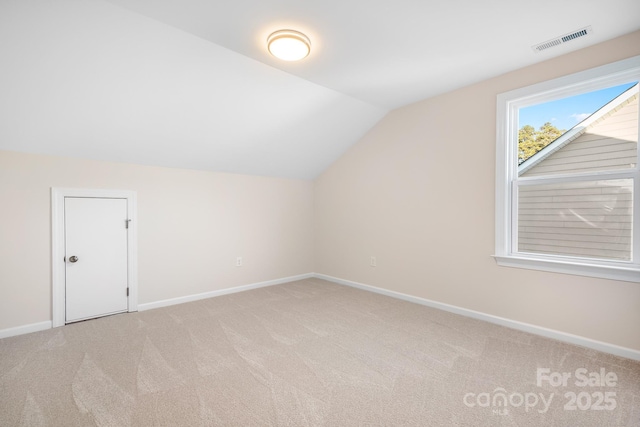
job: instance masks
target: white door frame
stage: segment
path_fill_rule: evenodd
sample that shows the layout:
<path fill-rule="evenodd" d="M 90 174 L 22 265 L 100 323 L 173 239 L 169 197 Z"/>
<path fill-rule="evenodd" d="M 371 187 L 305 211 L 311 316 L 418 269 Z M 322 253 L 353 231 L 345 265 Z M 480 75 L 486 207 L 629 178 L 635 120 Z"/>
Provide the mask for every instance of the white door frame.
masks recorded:
<path fill-rule="evenodd" d="M 65 197 L 94 198 L 112 198 L 127 199 L 129 226 L 127 236 L 128 252 L 127 256 L 128 266 L 128 283 L 129 289 L 128 312 L 137 311 L 138 290 L 137 275 L 137 192 L 122 190 L 87 189 L 57 188 L 52 186 L 51 193 L 52 255 L 52 327 L 65 326 L 65 320 L 65 232 L 64 201 Z"/>

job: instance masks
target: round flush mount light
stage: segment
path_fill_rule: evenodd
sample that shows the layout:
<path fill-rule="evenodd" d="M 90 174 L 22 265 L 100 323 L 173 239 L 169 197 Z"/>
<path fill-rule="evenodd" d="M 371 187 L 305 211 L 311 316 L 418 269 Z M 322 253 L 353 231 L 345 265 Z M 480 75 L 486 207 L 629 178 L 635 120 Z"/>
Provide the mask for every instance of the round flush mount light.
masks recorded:
<path fill-rule="evenodd" d="M 311 46 L 309 38 L 305 35 L 295 30 L 280 30 L 271 34 L 267 39 L 268 50 L 275 57 L 285 61 L 295 61 L 300 60 L 309 55 Z"/>

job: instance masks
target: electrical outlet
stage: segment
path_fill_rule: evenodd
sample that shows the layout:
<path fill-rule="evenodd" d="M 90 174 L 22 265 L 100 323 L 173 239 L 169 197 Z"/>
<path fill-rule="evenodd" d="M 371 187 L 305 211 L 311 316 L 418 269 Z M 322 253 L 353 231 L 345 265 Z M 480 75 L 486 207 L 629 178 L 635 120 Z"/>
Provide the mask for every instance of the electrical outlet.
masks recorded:
<path fill-rule="evenodd" d="M 375 256 L 371 256 L 370 261 L 370 266 L 372 267 L 376 267 L 377 265 L 377 261 Z"/>
<path fill-rule="evenodd" d="M 237 257 L 236 262 L 236 267 L 241 267 L 242 265 L 242 257 Z"/>

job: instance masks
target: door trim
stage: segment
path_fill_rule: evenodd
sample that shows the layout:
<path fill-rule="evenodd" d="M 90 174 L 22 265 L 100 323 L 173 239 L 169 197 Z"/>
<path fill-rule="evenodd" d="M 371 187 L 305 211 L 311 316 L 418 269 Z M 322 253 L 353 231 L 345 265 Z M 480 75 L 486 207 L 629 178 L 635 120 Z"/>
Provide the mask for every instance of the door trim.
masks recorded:
<path fill-rule="evenodd" d="M 98 189 L 80 189 L 51 187 L 51 194 L 52 256 L 51 262 L 52 268 L 52 326 L 56 327 L 65 325 L 65 266 L 64 259 L 65 255 L 64 234 L 65 230 L 64 221 L 65 197 L 92 198 L 110 198 L 127 199 L 127 214 L 130 221 L 127 236 L 128 255 L 127 253 L 129 295 L 127 312 L 138 311 L 137 251 L 137 196 L 135 191 Z"/>

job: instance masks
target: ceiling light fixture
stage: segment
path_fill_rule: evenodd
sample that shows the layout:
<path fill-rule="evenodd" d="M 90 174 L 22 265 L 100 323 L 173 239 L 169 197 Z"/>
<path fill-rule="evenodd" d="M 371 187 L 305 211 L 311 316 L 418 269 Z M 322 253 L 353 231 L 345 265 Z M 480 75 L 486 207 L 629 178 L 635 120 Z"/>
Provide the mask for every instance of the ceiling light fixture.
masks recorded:
<path fill-rule="evenodd" d="M 295 30 L 280 30 L 271 34 L 267 39 L 268 50 L 275 57 L 285 61 L 295 61 L 300 60 L 309 55 L 311 46 L 309 38 L 305 35 Z"/>

